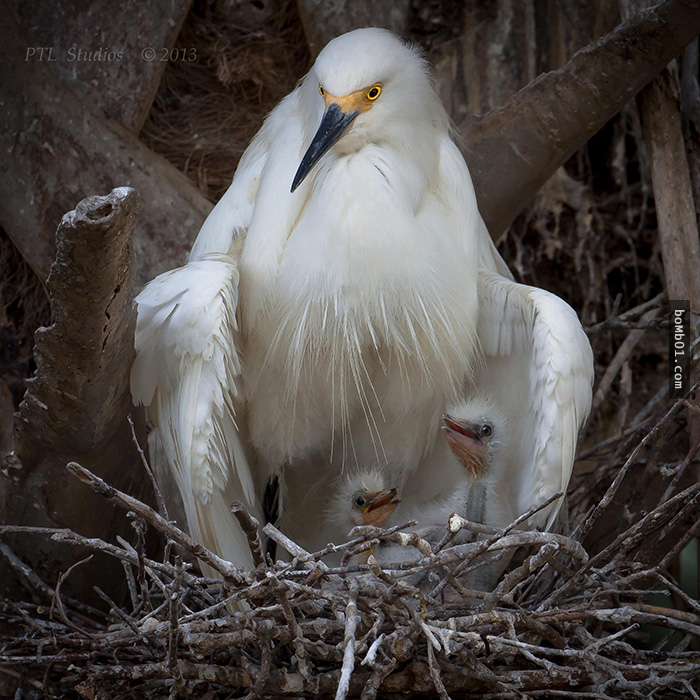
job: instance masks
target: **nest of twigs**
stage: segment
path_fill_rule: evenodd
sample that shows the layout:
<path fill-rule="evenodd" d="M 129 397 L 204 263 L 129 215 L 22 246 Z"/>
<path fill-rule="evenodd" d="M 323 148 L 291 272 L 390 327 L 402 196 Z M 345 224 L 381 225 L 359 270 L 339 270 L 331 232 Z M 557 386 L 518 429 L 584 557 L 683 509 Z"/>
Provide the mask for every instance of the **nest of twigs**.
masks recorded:
<path fill-rule="evenodd" d="M 254 520 L 238 506 L 233 509 L 247 533 L 257 569 L 245 573 L 194 542 L 162 514 L 114 488 L 74 462 L 66 468 L 88 486 L 126 511 L 135 531 L 134 541 L 105 542 L 67 530 L 0 525 L 0 534 L 51 538 L 59 546 L 74 546 L 114 558 L 123 565 L 129 600 L 121 605 L 96 588 L 109 610 L 105 613 L 60 591 L 80 560 L 51 586 L 21 562 L 5 543 L 0 550 L 32 592 L 31 602 L 3 601 L 0 669 L 38 697 L 130 698 L 331 696 L 372 698 L 399 695 L 435 697 L 695 697 L 700 677 L 700 604 L 683 590 L 668 569 L 698 530 L 699 483 L 683 487 L 698 448 L 649 471 L 655 451 L 684 428 L 688 411 L 699 411 L 695 403 L 682 399 L 660 404 L 630 430 L 595 447 L 612 481 L 603 496 L 582 512 L 570 536 L 519 529 L 525 516 L 500 532 L 453 515 L 438 539 L 429 542 L 406 526 L 356 529 L 349 540 L 309 554 L 269 524 L 263 531 L 291 556 L 291 562 L 265 561 Z M 655 503 L 611 527 L 609 515 L 626 484 L 644 479 Z M 512 562 L 492 592 L 471 589 L 469 575 L 502 555 Z M 396 565 L 377 562 L 383 542 L 416 549 L 416 559 Z M 149 527 L 163 535 L 164 549 L 158 558 L 148 554 L 144 544 Z M 192 562 L 197 559 L 217 571 L 221 579 L 204 578 Z M 331 552 L 343 554 L 341 566 L 329 566 L 323 558 Z M 591 535 L 607 521 L 607 542 Z"/>

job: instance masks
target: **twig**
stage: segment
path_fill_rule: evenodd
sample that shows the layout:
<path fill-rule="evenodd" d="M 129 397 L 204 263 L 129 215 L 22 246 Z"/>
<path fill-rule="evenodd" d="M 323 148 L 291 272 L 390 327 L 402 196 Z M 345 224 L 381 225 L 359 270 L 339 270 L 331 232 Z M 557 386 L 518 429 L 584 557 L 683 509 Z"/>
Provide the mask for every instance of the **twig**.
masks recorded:
<path fill-rule="evenodd" d="M 128 495 L 112 487 L 88 470 L 75 462 L 69 462 L 66 466 L 67 470 L 97 493 L 115 502 L 125 510 L 130 510 L 136 513 L 156 529 L 173 540 L 191 554 L 208 565 L 228 580 L 238 585 L 244 584 L 246 579 L 242 572 L 228 562 L 193 540 L 185 533 L 148 506 Z"/>
<path fill-rule="evenodd" d="M 159 512 L 165 520 L 170 520 L 166 503 L 154 474 L 150 466 L 143 450 L 138 440 L 133 420 L 130 414 L 126 416 L 130 427 L 133 442 L 139 455 L 142 464 L 151 481 L 158 506 Z"/>
<path fill-rule="evenodd" d="M 351 580 L 349 590 L 349 597 L 345 612 L 344 652 L 340 678 L 335 696 L 336 700 L 343 700 L 347 697 L 350 686 L 350 679 L 354 668 L 355 662 L 356 631 L 359 621 L 359 616 L 357 612 L 357 584 Z"/>
<path fill-rule="evenodd" d="M 265 562 L 261 543 L 259 535 L 259 524 L 257 520 L 245 510 L 241 503 L 237 502 L 232 505 L 231 510 L 234 516 L 235 516 L 248 540 L 249 546 L 253 559 L 254 565 L 257 567 L 263 566 Z"/>
<path fill-rule="evenodd" d="M 585 521 L 574 530 L 571 536 L 579 540 L 583 541 L 594 523 L 616 495 L 619 488 L 627 473 L 641 452 L 656 436 L 664 424 L 678 411 L 682 404 L 682 400 L 678 399 L 661 419 L 643 438 L 629 456 L 619 471 L 603 497 L 595 506 Z"/>

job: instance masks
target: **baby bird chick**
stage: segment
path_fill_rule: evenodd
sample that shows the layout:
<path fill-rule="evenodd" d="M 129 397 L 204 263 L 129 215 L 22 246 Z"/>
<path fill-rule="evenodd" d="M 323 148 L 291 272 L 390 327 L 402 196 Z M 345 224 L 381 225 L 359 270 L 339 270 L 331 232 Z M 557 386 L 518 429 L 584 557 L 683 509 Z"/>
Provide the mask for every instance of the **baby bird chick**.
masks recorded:
<path fill-rule="evenodd" d="M 477 480 L 499 471 L 506 456 L 507 420 L 493 402 L 483 397 L 475 396 L 451 405 L 443 415 L 441 421 L 441 428 L 452 452 L 465 469 L 470 479 Z"/>

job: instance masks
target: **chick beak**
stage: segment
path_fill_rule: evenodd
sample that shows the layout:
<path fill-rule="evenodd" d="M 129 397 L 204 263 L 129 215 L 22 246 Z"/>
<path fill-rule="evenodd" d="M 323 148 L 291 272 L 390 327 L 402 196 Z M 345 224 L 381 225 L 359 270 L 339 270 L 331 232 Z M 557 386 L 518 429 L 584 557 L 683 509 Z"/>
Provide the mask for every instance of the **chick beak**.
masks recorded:
<path fill-rule="evenodd" d="M 449 445 L 452 451 L 465 468 L 472 479 L 480 479 L 487 470 L 487 463 L 485 446 L 479 435 L 479 426 L 469 421 L 458 420 L 447 414 L 443 414 L 441 427 L 445 434 Z"/>
<path fill-rule="evenodd" d="M 298 168 L 293 180 L 290 191 L 294 192 L 320 159 L 341 137 L 359 113 L 357 111 L 346 113 L 336 104 L 332 103 L 328 107 L 325 112 L 320 125 Z"/>
<path fill-rule="evenodd" d="M 380 491 L 373 495 L 369 500 L 363 512 L 363 520 L 365 525 L 383 527 L 389 518 L 394 512 L 400 501 L 396 488 L 393 488 Z"/>
<path fill-rule="evenodd" d="M 478 426 L 468 421 L 462 420 L 458 420 L 446 413 L 442 417 L 442 429 L 450 435 L 460 435 L 470 439 L 479 443 L 481 442 L 478 430 Z"/>

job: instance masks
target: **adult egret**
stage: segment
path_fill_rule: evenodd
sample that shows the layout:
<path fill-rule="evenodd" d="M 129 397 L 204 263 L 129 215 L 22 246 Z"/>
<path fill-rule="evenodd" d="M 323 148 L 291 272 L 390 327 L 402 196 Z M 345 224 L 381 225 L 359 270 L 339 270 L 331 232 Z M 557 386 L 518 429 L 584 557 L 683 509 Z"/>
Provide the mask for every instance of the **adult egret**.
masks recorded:
<path fill-rule="evenodd" d="M 446 405 L 461 395 L 476 366 L 481 308 L 492 300 L 488 293 L 478 300 L 477 268 L 509 276 L 480 217 L 467 165 L 450 137 L 446 113 L 432 87 L 426 64 L 417 51 L 386 30 L 361 28 L 329 42 L 299 86 L 274 109 L 242 157 L 232 183 L 204 223 L 185 266 L 154 279 L 137 298 L 136 358 L 131 375 L 134 401 L 145 405 L 153 430 L 148 441 L 152 457 L 177 482 L 192 535 L 241 567 L 251 565 L 247 544 L 227 506 L 240 499 L 256 512 L 268 480 L 285 472 L 291 480 L 301 464 L 336 473 L 353 464 L 391 465 L 401 479 L 421 471 L 434 486 L 456 478 L 449 463 L 432 463 L 427 459 L 438 438 L 438 420 Z M 494 307 L 486 310 L 486 349 L 504 349 L 489 342 L 502 324 L 519 324 L 506 299 L 494 299 Z"/>

